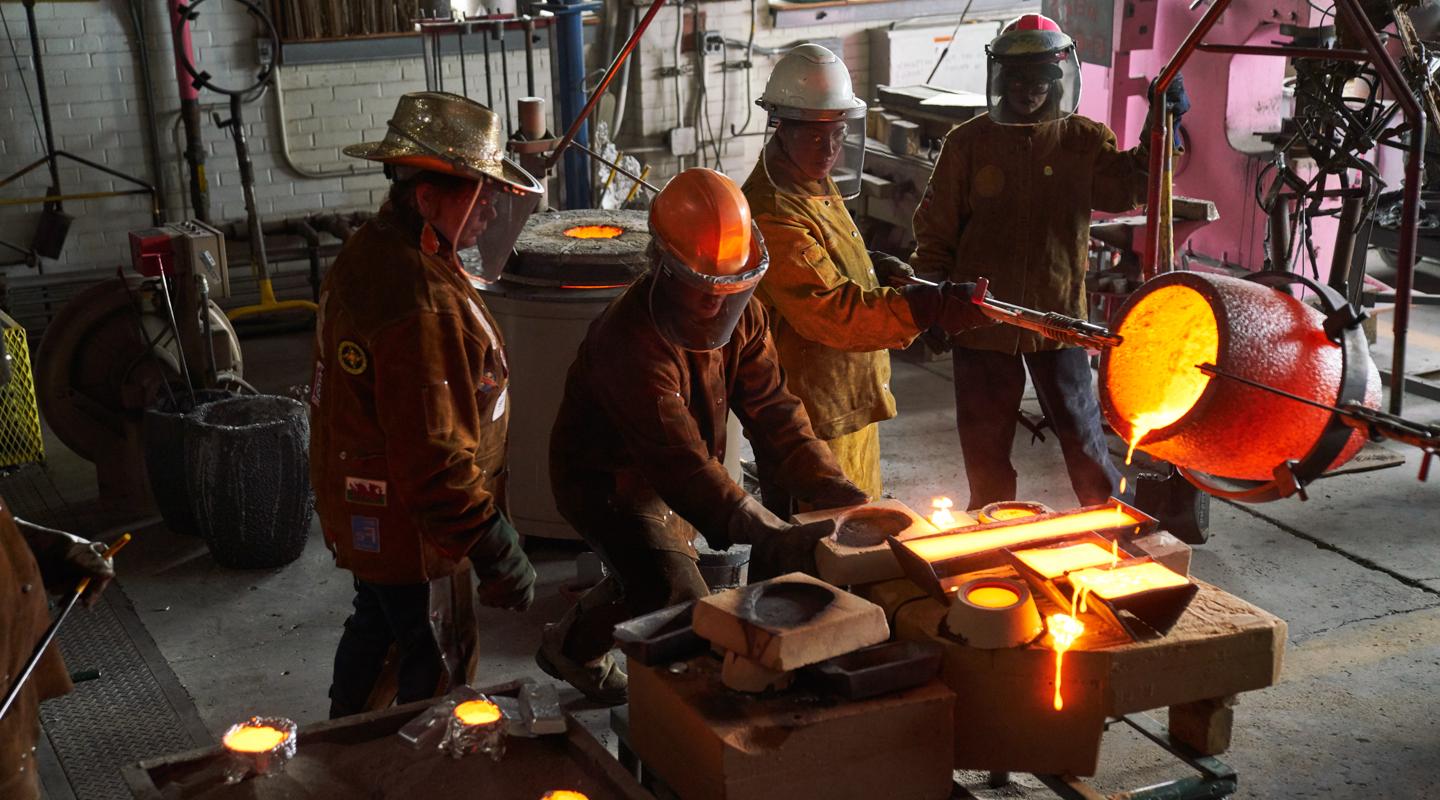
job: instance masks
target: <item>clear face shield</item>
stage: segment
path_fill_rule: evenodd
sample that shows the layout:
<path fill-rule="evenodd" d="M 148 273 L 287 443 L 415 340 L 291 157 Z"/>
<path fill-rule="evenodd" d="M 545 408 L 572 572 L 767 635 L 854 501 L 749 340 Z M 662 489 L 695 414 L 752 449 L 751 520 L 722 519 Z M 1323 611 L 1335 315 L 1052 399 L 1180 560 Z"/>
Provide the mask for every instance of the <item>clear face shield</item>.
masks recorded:
<path fill-rule="evenodd" d="M 541 196 L 539 184 L 527 174 L 521 173 L 535 185 L 530 189 L 488 177 L 478 181 L 470 201 L 470 211 L 463 216 L 459 231 L 444 232 L 457 245 L 461 266 L 472 277 L 487 284 L 497 281 L 524 226 L 537 206 Z"/>
<path fill-rule="evenodd" d="M 782 193 L 818 197 L 839 197 L 846 200 L 859 196 L 865 149 L 865 129 L 864 108 L 862 104 L 858 117 L 817 120 L 796 119 L 778 114 L 773 115 L 762 157 L 764 168 L 773 185 Z"/>
<path fill-rule="evenodd" d="M 657 243 L 652 243 L 652 256 L 658 260 L 650 288 L 649 303 L 652 317 L 661 334 L 671 343 L 686 350 L 701 351 L 718 349 L 729 342 L 738 321 L 768 266 L 768 255 L 757 226 L 752 224 L 751 257 L 744 271 L 734 275 L 714 276 L 695 271 L 669 253 Z"/>
<path fill-rule="evenodd" d="M 987 75 L 989 114 L 994 122 L 1010 125 L 1032 125 L 1063 119 L 1076 112 L 1081 94 L 1080 67 L 1073 46 L 1056 52 L 1018 56 L 1000 56 L 990 53 L 987 62 Z"/>

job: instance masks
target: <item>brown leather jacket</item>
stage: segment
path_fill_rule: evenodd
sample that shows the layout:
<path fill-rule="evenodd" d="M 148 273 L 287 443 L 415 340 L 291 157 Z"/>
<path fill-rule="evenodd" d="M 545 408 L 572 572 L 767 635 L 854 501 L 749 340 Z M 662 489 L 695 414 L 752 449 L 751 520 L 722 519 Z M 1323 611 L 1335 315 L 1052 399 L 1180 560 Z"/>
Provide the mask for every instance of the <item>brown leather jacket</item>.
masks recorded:
<path fill-rule="evenodd" d="M 999 125 L 983 114 L 954 128 L 948 136 L 913 223 L 918 246 L 910 263 L 917 273 L 965 282 L 987 277 L 995 299 L 1081 318 L 1088 317 L 1084 281 L 1088 260 L 1089 227 L 1092 210 L 1119 212 L 1133 208 L 1145 201 L 1147 165 L 1145 147 L 1119 152 L 1114 134 L 1104 125 L 1078 115 L 1039 125 Z M 977 328 L 952 338 L 957 345 L 977 349 L 1022 353 L 1062 348 L 1062 344 L 1012 326 L 999 325 Z"/>
<path fill-rule="evenodd" d="M 818 437 L 834 439 L 896 415 L 895 401 L 888 387 L 891 371 L 888 348 L 905 347 L 919 334 L 908 304 L 898 290 L 879 286 L 863 239 L 840 197 L 804 196 L 777 191 L 762 163 L 757 165 L 742 187 L 770 254 L 771 264 L 756 293 L 774 313 L 771 318 L 773 338 L 790 390 L 802 399 Z"/>
<path fill-rule="evenodd" d="M 0 642 L 5 643 L 0 658 L 0 692 L 8 691 L 51 621 L 45 589 L 37 562 L 8 509 L 0 503 Z M 0 725 L 0 797 L 17 800 L 29 800 L 40 796 L 34 750 L 39 734 L 39 702 L 67 693 L 72 687 L 57 644 L 51 644 Z"/>
<path fill-rule="evenodd" d="M 747 493 L 724 470 L 727 412 L 733 409 L 756 450 L 768 454 L 785 488 L 800 499 L 845 478 L 827 447 L 815 437 L 802 403 L 787 390 L 767 328 L 767 314 L 753 297 L 739 319 L 729 344 L 712 351 L 686 351 L 665 340 L 651 320 L 648 302 L 653 273 L 632 284 L 592 325 L 567 376 L 566 389 L 550 441 L 551 484 L 563 512 L 583 513 L 584 503 L 606 502 L 611 509 L 656 520 L 639 535 L 643 541 L 612 542 L 611 546 L 642 546 L 693 554 L 691 525 L 713 544 L 723 542 L 730 515 Z M 690 525 L 666 524 L 673 512 Z"/>
<path fill-rule="evenodd" d="M 338 564 L 366 582 L 410 585 L 448 576 L 468 565 L 465 554 L 485 534 L 503 499 L 508 413 L 508 372 L 499 328 L 476 291 L 447 257 L 422 254 L 415 226 L 388 205 L 348 241 L 327 274 L 322 288 L 311 398 L 311 477 L 323 531 Z"/>

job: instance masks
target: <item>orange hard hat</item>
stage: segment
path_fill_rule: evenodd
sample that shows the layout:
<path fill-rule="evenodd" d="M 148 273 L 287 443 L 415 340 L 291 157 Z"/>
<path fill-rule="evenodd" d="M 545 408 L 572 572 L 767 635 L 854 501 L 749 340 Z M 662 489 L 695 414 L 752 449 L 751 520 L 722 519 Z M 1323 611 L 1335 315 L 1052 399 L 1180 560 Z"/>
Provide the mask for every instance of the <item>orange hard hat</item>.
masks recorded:
<path fill-rule="evenodd" d="M 697 273 L 712 276 L 727 276 L 741 274 L 750 266 L 753 258 L 751 213 L 747 200 L 735 182 L 720 172 L 704 168 L 692 168 L 683 171 L 670 180 L 652 202 L 649 217 L 650 230 L 656 242 L 671 257 Z"/>

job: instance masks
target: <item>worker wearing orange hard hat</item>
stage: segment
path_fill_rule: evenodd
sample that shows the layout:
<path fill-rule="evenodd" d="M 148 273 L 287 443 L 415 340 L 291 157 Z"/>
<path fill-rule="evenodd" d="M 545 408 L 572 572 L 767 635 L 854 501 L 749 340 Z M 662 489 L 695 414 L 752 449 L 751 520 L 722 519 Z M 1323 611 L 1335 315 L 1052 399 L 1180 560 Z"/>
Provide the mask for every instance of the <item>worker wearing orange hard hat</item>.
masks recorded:
<path fill-rule="evenodd" d="M 789 51 L 777 64 L 757 104 L 767 111 L 771 135 L 743 188 L 771 255 L 771 266 L 756 293 L 772 312 L 772 333 L 790 390 L 802 399 L 817 435 L 824 439 L 851 480 L 874 498 L 882 493 L 878 423 L 897 415 L 896 402 L 890 391 L 889 348 L 907 347 L 921 332 L 935 326 L 953 333 L 989 322 L 969 299 L 973 284 L 911 284 L 892 289 L 885 283 L 914 277 L 906 262 L 884 253 L 870 252 L 843 202 L 857 195 L 864 152 L 866 104 L 854 94 L 848 69 L 833 52 L 816 44 L 802 44 Z M 789 509 L 790 499 L 770 480 L 774 466 L 757 454 L 757 469 L 767 506 L 777 511 Z"/>
<path fill-rule="evenodd" d="M 536 661 L 547 673 L 571 683 L 599 703 L 623 703 L 628 679 L 611 654 L 613 625 L 626 619 L 708 594 L 693 542 L 697 532 L 718 550 L 735 543 L 752 545 L 751 580 L 795 570 L 814 570 L 814 543 L 834 531 L 831 522 L 801 526 L 784 522 L 747 494 L 725 470 L 727 418 L 734 411 L 755 448 L 777 465 L 777 478 L 791 494 L 820 509 L 866 502 L 867 495 L 847 479 L 828 449 L 816 438 L 802 403 L 788 391 L 768 329 L 766 311 L 752 295 L 768 267 L 768 257 L 744 196 L 730 178 L 709 169 L 680 172 L 656 197 L 650 211 L 650 272 L 630 286 L 592 325 L 569 372 L 550 447 L 551 481 L 559 510 L 607 565 L 608 576 L 544 633 Z"/>
<path fill-rule="evenodd" d="M 1051 18 L 1028 13 L 1010 22 L 987 47 L 989 110 L 950 131 L 913 222 L 917 245 L 910 263 L 920 274 L 943 275 L 956 282 L 988 278 L 995 299 L 1078 318 L 1088 317 L 1085 289 L 1088 229 L 1093 209 L 1121 212 L 1143 203 L 1147 193 L 1147 154 L 1144 137 L 1137 149 L 1119 151 L 1114 133 L 1104 125 L 1074 113 L 1080 100 L 1080 69 L 1074 42 Z M 1083 505 L 1103 502 L 1116 491 L 1119 475 L 1108 454 L 1087 353 L 1011 326 L 994 326 L 963 333 L 952 339 L 957 423 L 970 487 L 969 509 L 1015 497 L 1017 475 L 1009 459 L 1028 371 L 1042 408 L 1058 438 L 1075 494 Z M 1189 106 L 1178 77 L 1165 99 L 1172 112 L 1182 113 Z"/>

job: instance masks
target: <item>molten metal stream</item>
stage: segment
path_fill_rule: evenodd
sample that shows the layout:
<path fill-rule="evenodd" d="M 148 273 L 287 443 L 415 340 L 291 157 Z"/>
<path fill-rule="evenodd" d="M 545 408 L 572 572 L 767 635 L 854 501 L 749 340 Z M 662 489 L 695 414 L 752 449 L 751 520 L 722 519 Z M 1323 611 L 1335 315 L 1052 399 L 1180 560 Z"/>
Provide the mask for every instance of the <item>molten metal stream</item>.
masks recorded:
<path fill-rule="evenodd" d="M 1064 703 L 1061 687 L 1064 654 L 1085 630 L 1083 622 L 1069 615 L 1058 613 L 1047 616 L 1046 624 L 1055 654 L 1055 684 L 1053 700 L 1053 706 L 1056 711 L 1063 710 Z"/>
<path fill-rule="evenodd" d="M 908 541 L 903 544 L 917 555 L 929 562 L 935 562 L 994 549 L 1019 545 L 1048 538 L 1097 530 L 1136 525 L 1140 522 L 1121 508 L 1108 507 L 1031 522 L 1013 525 L 994 530 L 962 530 L 946 535 L 940 535 Z"/>

